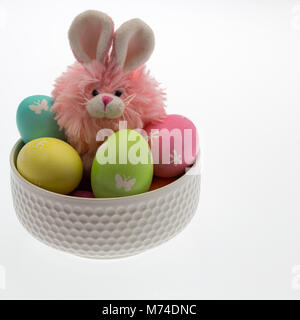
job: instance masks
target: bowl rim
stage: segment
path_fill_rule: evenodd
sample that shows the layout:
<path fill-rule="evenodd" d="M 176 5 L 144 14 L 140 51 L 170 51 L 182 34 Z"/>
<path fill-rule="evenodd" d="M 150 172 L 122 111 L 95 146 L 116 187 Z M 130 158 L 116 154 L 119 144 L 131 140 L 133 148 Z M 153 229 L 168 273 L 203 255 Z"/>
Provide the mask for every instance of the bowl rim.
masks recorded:
<path fill-rule="evenodd" d="M 30 187 L 40 192 L 47 194 L 64 199 L 80 201 L 81 200 L 92 202 L 100 202 L 113 201 L 111 200 L 118 201 L 123 201 L 127 199 L 131 199 L 145 196 L 150 194 L 153 195 L 163 190 L 171 189 L 175 185 L 180 183 L 184 179 L 191 174 L 190 170 L 195 171 L 200 161 L 200 150 L 198 150 L 198 155 L 194 164 L 183 174 L 178 178 L 172 182 L 164 186 L 154 190 L 149 191 L 134 195 L 120 197 L 102 198 L 96 198 L 74 197 L 75 196 L 61 194 L 47 190 L 35 185 L 24 178 L 19 172 L 16 167 L 15 159 L 17 148 L 22 144 L 27 144 L 20 138 L 14 145 L 10 153 L 10 165 L 11 169 L 14 173 L 22 182 L 26 184 Z M 200 172 L 197 174 L 200 175 Z"/>

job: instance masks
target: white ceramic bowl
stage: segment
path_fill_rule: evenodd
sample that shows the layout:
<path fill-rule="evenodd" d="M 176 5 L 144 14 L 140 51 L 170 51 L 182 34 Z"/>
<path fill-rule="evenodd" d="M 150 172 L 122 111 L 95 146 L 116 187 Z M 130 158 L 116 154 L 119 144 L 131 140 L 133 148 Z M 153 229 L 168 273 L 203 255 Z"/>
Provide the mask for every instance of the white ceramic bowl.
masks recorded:
<path fill-rule="evenodd" d="M 115 258 L 133 255 L 154 247 L 168 240 L 176 235 L 189 223 L 195 212 L 198 204 L 200 192 L 200 175 L 195 165 L 184 175 L 171 184 L 156 190 L 133 196 L 105 199 L 92 199 L 67 196 L 54 193 L 38 187 L 25 180 L 18 172 L 16 168 L 16 160 L 18 153 L 24 144 L 20 139 L 13 148 L 10 156 L 11 172 L 11 185 L 14 205 L 18 218 L 25 228 L 36 238 L 46 244 L 57 249 L 77 255 L 90 258 Z"/>

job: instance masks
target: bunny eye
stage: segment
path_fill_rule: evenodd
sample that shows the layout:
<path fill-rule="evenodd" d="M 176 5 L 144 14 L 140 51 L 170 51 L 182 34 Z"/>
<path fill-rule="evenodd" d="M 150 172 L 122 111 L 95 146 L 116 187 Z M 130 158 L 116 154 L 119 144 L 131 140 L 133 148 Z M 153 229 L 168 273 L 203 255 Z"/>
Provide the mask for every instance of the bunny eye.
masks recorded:
<path fill-rule="evenodd" d="M 122 91 L 118 90 L 116 90 L 114 94 L 115 96 L 120 97 L 122 95 Z"/>
<path fill-rule="evenodd" d="M 94 96 L 97 96 L 99 93 L 100 92 L 96 89 L 95 88 L 92 92 L 93 97 Z"/>

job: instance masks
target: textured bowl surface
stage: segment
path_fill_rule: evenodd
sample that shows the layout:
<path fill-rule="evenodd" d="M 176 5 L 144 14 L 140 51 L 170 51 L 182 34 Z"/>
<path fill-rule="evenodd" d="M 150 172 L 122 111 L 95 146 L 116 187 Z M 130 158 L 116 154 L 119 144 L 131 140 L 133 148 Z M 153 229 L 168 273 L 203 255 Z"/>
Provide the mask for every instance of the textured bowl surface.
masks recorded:
<path fill-rule="evenodd" d="M 17 155 L 23 144 L 20 139 L 14 147 L 11 153 L 11 185 L 14 205 L 18 218 L 23 225 L 33 236 L 49 246 L 77 255 L 89 258 L 115 258 L 133 255 L 154 247 L 168 240 L 180 232 L 190 221 L 196 211 L 200 193 L 200 176 L 197 166 L 192 167 L 187 173 L 169 185 L 153 191 L 133 196 L 110 199 L 97 199 L 79 198 L 57 194 L 40 188 L 26 181 L 18 172 L 15 165 Z"/>

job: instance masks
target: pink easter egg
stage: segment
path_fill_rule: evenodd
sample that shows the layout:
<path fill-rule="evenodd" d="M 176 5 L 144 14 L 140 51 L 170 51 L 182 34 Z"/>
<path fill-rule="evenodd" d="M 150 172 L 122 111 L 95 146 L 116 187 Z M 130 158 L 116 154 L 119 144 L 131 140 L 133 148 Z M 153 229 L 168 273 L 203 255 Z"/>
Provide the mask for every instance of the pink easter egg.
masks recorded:
<path fill-rule="evenodd" d="M 75 197 L 90 198 L 95 198 L 94 194 L 93 193 L 93 192 L 85 190 L 76 190 L 74 191 L 69 195 Z"/>
<path fill-rule="evenodd" d="M 160 177 L 168 178 L 177 176 L 185 172 L 185 169 L 194 163 L 197 155 L 197 131 L 195 125 L 190 120 L 183 116 L 179 115 L 167 115 L 161 122 L 148 125 L 145 129 L 148 135 L 148 140 L 152 151 L 154 166 L 154 175 Z"/>

